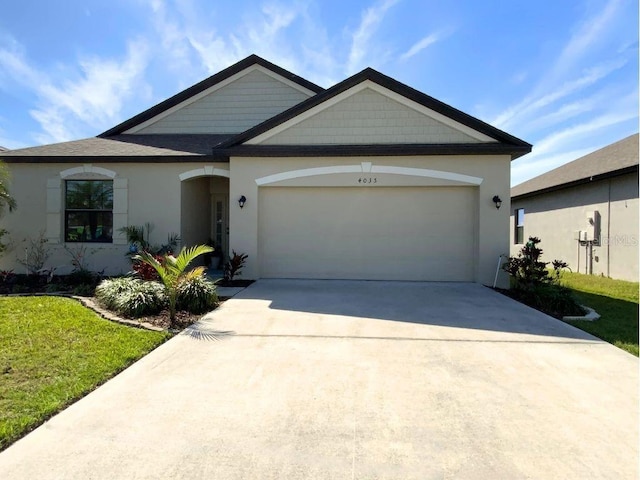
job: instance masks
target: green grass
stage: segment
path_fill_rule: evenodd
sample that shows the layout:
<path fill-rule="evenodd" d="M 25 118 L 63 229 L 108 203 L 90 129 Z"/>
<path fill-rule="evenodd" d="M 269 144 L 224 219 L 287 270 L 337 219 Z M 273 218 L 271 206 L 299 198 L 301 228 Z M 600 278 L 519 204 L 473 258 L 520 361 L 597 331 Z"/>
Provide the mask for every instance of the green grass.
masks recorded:
<path fill-rule="evenodd" d="M 573 321 L 569 323 L 618 347 L 636 356 L 639 355 L 638 335 L 639 305 L 639 284 L 635 282 L 630 282 L 595 276 L 573 273 L 563 273 L 561 283 L 572 289 L 579 302 L 596 310 L 602 317 L 598 320 L 593 322 L 581 321 Z"/>
<path fill-rule="evenodd" d="M 38 296 L 34 297 L 0 297 L 0 451 L 47 419 L 101 384 L 168 339 L 170 335 L 164 332 L 153 332 L 120 325 L 103 319 L 74 300 L 66 298 Z"/>

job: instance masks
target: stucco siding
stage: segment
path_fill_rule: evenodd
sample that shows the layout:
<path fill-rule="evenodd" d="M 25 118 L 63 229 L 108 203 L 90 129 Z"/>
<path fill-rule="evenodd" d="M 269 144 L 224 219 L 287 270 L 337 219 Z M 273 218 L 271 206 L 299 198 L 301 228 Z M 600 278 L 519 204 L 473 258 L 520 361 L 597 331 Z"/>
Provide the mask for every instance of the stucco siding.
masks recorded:
<path fill-rule="evenodd" d="M 238 133 L 246 130 L 308 98 L 310 94 L 288 85 L 259 70 L 252 70 L 247 74 L 201 98 L 140 129 L 133 130 L 129 133 L 151 134 L 188 133 Z"/>
<path fill-rule="evenodd" d="M 478 140 L 401 103 L 369 88 L 366 88 L 323 110 L 309 118 L 263 141 L 263 145 L 288 145 L 359 144 L 439 143 L 477 143 Z"/>
<path fill-rule="evenodd" d="M 420 187 L 455 186 L 466 188 L 458 183 L 446 183 L 440 178 L 418 177 L 385 173 L 371 174 L 374 166 L 387 166 L 422 169 L 462 174 L 482 179 L 480 184 L 472 188 L 474 198 L 472 207 L 461 207 L 455 202 L 447 202 L 445 197 L 434 205 L 433 201 L 429 208 L 439 208 L 439 215 L 450 217 L 455 226 L 457 217 L 461 216 L 473 224 L 473 234 L 463 236 L 473 252 L 470 257 L 473 281 L 490 285 L 494 282 L 497 258 L 508 251 L 508 224 L 509 210 L 508 191 L 510 158 L 506 156 L 414 156 L 416 157 L 281 158 L 231 157 L 230 162 L 230 248 L 249 255 L 243 277 L 248 278 L 259 278 L 263 252 L 259 249 L 259 212 L 264 186 L 259 186 L 256 180 L 284 172 L 323 167 L 339 169 L 360 164 L 366 170 L 371 166 L 370 172 L 321 174 L 311 177 L 294 178 L 271 184 L 273 187 L 318 188 L 330 199 L 335 187 L 370 189 L 398 187 L 400 196 L 403 188 Z M 411 201 L 411 196 L 402 207 L 394 208 L 399 218 L 403 218 L 405 209 L 420 209 L 421 205 Z M 498 211 L 491 200 L 496 193 L 504 199 L 504 206 Z M 301 221 L 305 207 L 301 204 L 296 217 L 286 216 L 289 222 Z M 509 280 L 504 272 L 498 272 L 498 285 L 506 287 Z M 237 197 L 246 196 L 247 202 L 242 210 L 237 204 Z M 333 206 L 330 211 L 340 208 L 348 208 L 349 204 L 345 199 L 341 207 Z M 386 278 L 402 278 L 401 274 L 394 272 Z M 469 257 L 459 259 L 464 263 L 469 263 Z M 449 276 L 449 272 L 443 272 L 441 279 Z M 392 244 L 388 247 L 393 250 L 397 246 Z M 405 217 L 410 223 L 410 213 Z M 411 238 L 418 243 L 421 238 Z M 377 183 L 370 183 L 370 179 L 374 179 Z M 366 183 L 358 181 L 367 179 Z"/>
<path fill-rule="evenodd" d="M 26 269 L 17 262 L 17 257 L 23 258 L 29 239 L 35 239 L 41 231 L 49 239 L 47 245 L 51 255 L 44 267 L 57 267 L 60 273 L 68 273 L 71 267 L 71 257 L 63 247 L 76 248 L 83 244 L 87 247 L 88 267 L 93 270 L 112 274 L 125 273 L 131 268 L 125 254 L 127 250 L 126 241 L 120 244 L 116 243 L 117 232 L 114 231 L 114 243 L 64 243 L 64 217 L 63 180 L 59 173 L 73 167 L 83 167 L 83 164 L 30 164 L 11 163 L 9 167 L 12 178 L 10 189 L 18 204 L 17 210 L 0 218 L 0 228 L 5 228 L 10 234 L 2 240 L 11 242 L 10 250 L 0 257 L 0 269 L 13 269 L 17 273 L 24 273 Z M 112 170 L 116 175 L 113 181 L 126 185 L 127 225 L 143 225 L 148 222 L 154 226 L 149 240 L 155 244 L 165 243 L 169 233 L 181 234 L 182 190 L 179 174 L 204 167 L 202 163 L 165 164 L 160 168 L 150 168 L 149 164 L 96 164 L 92 167 Z M 58 212 L 47 212 L 56 205 L 47 206 L 47 186 L 58 181 Z M 228 164 L 212 164 L 211 167 L 227 170 Z M 48 227 L 54 229 L 55 235 L 48 231 Z M 114 225 L 117 213 L 114 207 Z M 197 198 L 206 199 L 203 193 Z M 82 174 L 72 178 L 84 178 Z M 189 202 L 194 205 L 195 198 Z"/>
<path fill-rule="evenodd" d="M 566 261 L 572 270 L 587 274 L 590 270 L 593 274 L 638 282 L 638 174 L 626 175 L 512 201 L 511 210 L 511 254 L 515 256 L 522 246 L 514 243 L 514 219 L 513 214 L 517 208 L 524 208 L 525 213 L 524 228 L 524 240 L 533 235 L 542 239 L 543 259 L 547 261 L 558 259 Z M 589 228 L 587 216 L 594 211 L 598 211 L 600 217 L 599 240 L 593 247 L 593 262 L 589 261 L 589 257 L 586 245 L 580 245 L 576 237 L 576 231 L 585 231 Z"/>

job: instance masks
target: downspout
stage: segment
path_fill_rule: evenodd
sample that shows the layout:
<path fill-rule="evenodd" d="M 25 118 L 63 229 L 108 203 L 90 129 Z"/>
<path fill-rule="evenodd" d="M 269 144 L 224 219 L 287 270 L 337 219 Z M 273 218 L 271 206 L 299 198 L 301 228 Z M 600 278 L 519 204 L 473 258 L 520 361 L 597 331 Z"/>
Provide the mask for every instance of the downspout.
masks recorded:
<path fill-rule="evenodd" d="M 610 247 L 611 241 L 610 230 L 611 222 L 610 218 L 611 214 L 611 179 L 609 179 L 608 184 L 608 192 L 607 215 L 607 277 L 610 277 Z"/>

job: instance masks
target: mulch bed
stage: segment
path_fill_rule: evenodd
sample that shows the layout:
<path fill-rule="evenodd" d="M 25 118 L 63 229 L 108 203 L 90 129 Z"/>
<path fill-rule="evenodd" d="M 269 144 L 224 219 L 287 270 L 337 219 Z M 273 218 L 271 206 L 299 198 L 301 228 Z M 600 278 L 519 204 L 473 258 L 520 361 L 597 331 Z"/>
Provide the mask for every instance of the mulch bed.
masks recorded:
<path fill-rule="evenodd" d="M 137 318 L 131 320 L 150 324 L 163 329 L 168 329 L 170 325 L 169 313 L 168 310 L 164 310 L 156 315 Z M 184 311 L 178 311 L 176 314 L 176 319 L 174 327 L 181 330 L 201 319 L 203 315 L 201 314 L 194 314 Z"/>

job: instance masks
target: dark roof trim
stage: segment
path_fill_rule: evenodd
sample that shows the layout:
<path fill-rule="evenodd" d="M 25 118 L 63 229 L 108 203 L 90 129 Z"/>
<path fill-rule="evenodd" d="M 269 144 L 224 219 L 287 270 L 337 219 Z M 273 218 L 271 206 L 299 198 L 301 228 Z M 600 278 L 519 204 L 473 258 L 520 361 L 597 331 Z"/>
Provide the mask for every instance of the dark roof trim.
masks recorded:
<path fill-rule="evenodd" d="M 268 131 L 310 109 L 367 80 L 374 82 L 417 103 L 446 116 L 477 131 L 487 135 L 501 142 L 527 149 L 523 154 L 530 152 L 532 146 L 528 143 L 490 125 L 406 85 L 371 68 L 367 68 L 326 90 L 310 98 L 250 129 L 220 144 L 220 147 L 229 147 L 241 144 L 248 140 Z"/>
<path fill-rule="evenodd" d="M 528 153 L 529 149 L 523 146 L 517 146 L 498 143 L 473 143 L 469 144 L 390 144 L 368 145 L 243 145 L 227 148 L 213 148 L 214 157 L 222 156 L 227 157 L 296 157 L 337 156 L 343 157 L 354 156 L 382 156 L 445 155 L 510 155 L 514 158 Z"/>
<path fill-rule="evenodd" d="M 187 89 L 182 91 L 166 100 L 129 119 L 97 136 L 106 137 L 122 133 L 131 128 L 148 120 L 198 94 L 203 91 L 256 64 L 261 66 L 299 85 L 316 93 L 324 91 L 323 88 L 276 65 L 256 55 L 250 55 L 250 56 Z"/>
<path fill-rule="evenodd" d="M 627 174 L 639 172 L 639 165 L 635 165 L 633 166 L 627 167 L 613 171 L 611 171 L 601 174 L 592 176 L 553 186 L 511 197 L 512 201 L 523 199 L 568 188 L 591 183 L 616 177 Z"/>
<path fill-rule="evenodd" d="M 174 163 L 228 162 L 228 158 L 218 156 L 202 155 L 168 156 L 86 156 L 26 156 L 4 157 L 0 154 L 0 159 L 6 163 L 73 163 L 77 164 L 89 161 L 96 163 L 155 163 L 159 164 Z"/>

